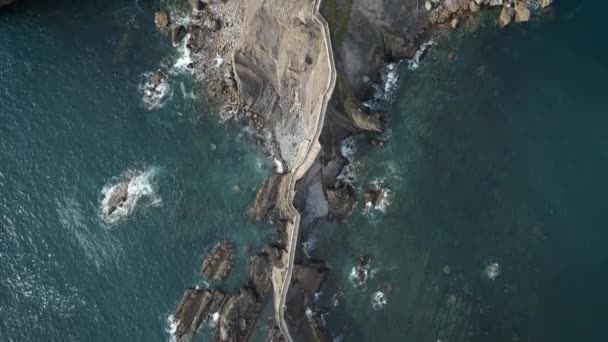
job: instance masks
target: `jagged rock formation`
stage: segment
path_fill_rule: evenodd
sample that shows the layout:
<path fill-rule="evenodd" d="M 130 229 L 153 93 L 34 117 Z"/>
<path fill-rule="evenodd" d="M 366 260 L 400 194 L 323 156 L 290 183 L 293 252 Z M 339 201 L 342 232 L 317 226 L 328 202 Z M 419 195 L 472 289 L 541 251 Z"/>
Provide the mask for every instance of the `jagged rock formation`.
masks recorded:
<path fill-rule="evenodd" d="M 337 188 L 330 188 L 326 190 L 329 206 L 330 218 L 336 219 L 338 221 L 342 222 L 349 216 L 353 209 L 356 203 L 356 195 L 355 191 L 352 186 L 348 185 L 344 185 Z"/>
<path fill-rule="evenodd" d="M 234 244 L 225 242 L 216 245 L 212 253 L 211 253 L 204 259 L 201 271 L 203 275 L 209 279 L 217 281 L 221 281 L 226 279 L 234 267 L 234 261 L 233 257 L 235 248 Z"/>
<path fill-rule="evenodd" d="M 175 334 L 177 341 L 190 334 L 194 334 L 205 321 L 209 319 L 209 316 L 219 311 L 228 297 L 218 289 L 210 290 L 187 289 L 183 295 L 178 305 L 175 315 L 175 320 L 178 322 Z"/>
<path fill-rule="evenodd" d="M 257 192 L 256 197 L 252 206 L 249 210 L 250 219 L 254 222 L 258 222 L 268 218 L 272 220 L 273 217 L 282 216 L 274 209 L 276 208 L 280 185 L 289 179 L 283 175 L 277 174 L 273 174 L 266 179 L 264 183 Z"/>
<path fill-rule="evenodd" d="M 287 308 L 288 314 L 286 318 L 293 336 L 297 336 L 299 341 L 312 341 L 317 342 L 326 341 L 328 342 L 333 340 L 328 330 L 323 326 L 317 313 L 313 311 L 314 304 L 311 298 L 313 294 L 319 291 L 327 275 L 328 269 L 323 262 L 303 260 L 303 262 L 294 266 L 294 274 L 293 281 L 290 287 L 287 302 Z"/>

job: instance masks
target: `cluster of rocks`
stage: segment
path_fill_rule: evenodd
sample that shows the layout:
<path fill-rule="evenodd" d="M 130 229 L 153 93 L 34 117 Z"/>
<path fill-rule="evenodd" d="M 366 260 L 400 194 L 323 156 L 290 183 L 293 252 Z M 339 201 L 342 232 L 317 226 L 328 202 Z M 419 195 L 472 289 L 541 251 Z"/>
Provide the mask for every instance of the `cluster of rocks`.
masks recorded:
<path fill-rule="evenodd" d="M 192 62 L 189 67 L 206 81 L 208 97 L 217 104 L 221 105 L 220 114 L 225 121 L 231 119 L 239 112 L 240 104 L 240 97 L 238 93 L 238 86 L 234 75 L 232 63 L 232 55 L 235 45 L 239 41 L 243 12 L 241 0 L 211 1 L 190 0 L 192 11 L 189 15 L 188 20 L 181 19 L 177 15 L 171 15 L 164 11 L 157 11 L 154 15 L 154 21 L 161 32 L 170 33 L 171 38 L 174 45 L 180 44 L 187 36 L 186 47 L 189 51 Z"/>
<path fill-rule="evenodd" d="M 497 7 L 502 6 L 498 21 L 500 27 L 505 27 L 513 21 L 518 22 L 526 22 L 530 20 L 532 7 L 538 6 L 542 8 L 546 8 L 552 4 L 552 0 L 540 0 L 532 2 L 531 0 L 447 0 L 443 1 L 439 0 L 425 0 L 425 8 L 430 14 L 430 23 L 436 23 L 445 22 L 451 19 L 450 24 L 454 29 L 458 24 L 458 16 L 468 12 L 476 13 L 480 10 L 482 6 Z"/>
<path fill-rule="evenodd" d="M 281 258 L 281 250 L 269 245 L 260 252 L 251 258 L 249 266 L 249 279 L 236 294 L 227 294 L 217 288 L 209 289 L 202 289 L 190 288 L 185 291 L 176 309 L 174 318 L 177 323 L 175 336 L 178 341 L 197 333 L 206 323 L 214 329 L 214 340 L 219 342 L 230 341 L 247 341 L 255 326 L 264 302 L 272 287 L 271 275 L 272 271 L 272 265 Z M 203 259 L 202 272 L 208 279 L 219 281 L 226 280 L 234 266 L 234 250 L 235 246 L 231 243 L 224 242 L 216 245 L 211 253 Z"/>

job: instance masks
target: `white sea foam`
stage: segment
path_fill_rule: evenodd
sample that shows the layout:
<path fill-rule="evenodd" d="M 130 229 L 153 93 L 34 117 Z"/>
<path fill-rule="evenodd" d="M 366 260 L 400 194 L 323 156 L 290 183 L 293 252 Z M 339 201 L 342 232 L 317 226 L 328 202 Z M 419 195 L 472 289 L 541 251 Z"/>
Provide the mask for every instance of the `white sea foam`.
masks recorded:
<path fill-rule="evenodd" d="M 495 262 L 490 264 L 484 268 L 484 273 L 487 278 L 491 280 L 493 280 L 497 278 L 501 273 L 500 265 Z"/>
<path fill-rule="evenodd" d="M 337 179 L 346 184 L 354 184 L 356 181 L 356 167 L 357 163 L 354 158 L 357 151 L 357 141 L 355 136 L 349 136 L 342 141 L 340 145 L 340 149 L 342 156 L 348 160 L 349 162 L 341 171 L 337 178 Z"/>
<path fill-rule="evenodd" d="M 219 321 L 220 317 L 220 313 L 219 312 L 215 312 L 210 315 L 210 320 L 209 318 L 208 324 L 211 328 L 215 328 L 217 325 Z"/>
<path fill-rule="evenodd" d="M 421 59 L 430 47 L 436 45 L 436 44 L 433 40 L 429 40 L 421 45 L 419 49 L 416 52 L 413 58 L 407 60 L 409 70 L 416 70 L 420 65 L 420 61 Z"/>
<path fill-rule="evenodd" d="M 347 160 L 352 161 L 353 158 L 357 151 L 357 144 L 356 137 L 351 135 L 343 140 L 342 141 L 340 145 L 340 149 L 342 156 L 346 158 Z"/>
<path fill-rule="evenodd" d="M 373 279 L 377 271 L 377 270 L 372 268 L 369 264 L 362 267 L 353 266 L 349 275 L 349 279 L 355 287 L 362 287 L 366 284 L 369 279 Z"/>
<path fill-rule="evenodd" d="M 162 202 L 161 198 L 156 193 L 153 183 L 158 172 L 158 168 L 151 168 L 143 171 L 139 170 L 129 170 L 112 180 L 102 188 L 101 212 L 103 220 L 109 224 L 113 224 L 130 215 L 135 209 L 138 203 L 142 199 L 146 199 L 148 205 L 160 205 Z M 116 196 L 126 197 L 126 199 L 122 199 L 117 203 L 111 203 L 116 200 Z"/>
<path fill-rule="evenodd" d="M 175 333 L 177 329 L 179 322 L 172 314 L 167 317 L 167 325 L 165 329 L 165 330 L 169 335 L 169 341 L 172 342 L 176 342 L 177 340 Z"/>
<path fill-rule="evenodd" d="M 373 293 L 371 297 L 372 307 L 375 310 L 381 310 L 387 303 L 387 297 L 383 291 L 377 291 Z"/>
<path fill-rule="evenodd" d="M 317 242 L 317 238 L 314 234 L 310 234 L 307 238 L 302 244 L 302 248 L 305 254 L 308 258 L 311 258 L 312 253 L 314 250 Z"/>
<path fill-rule="evenodd" d="M 175 45 L 177 49 L 178 57 L 174 63 L 171 69 L 171 74 L 178 74 L 186 71 L 191 73 L 192 69 L 191 66 L 193 62 L 192 55 L 190 50 L 187 46 L 189 40 L 191 36 L 189 32 L 179 43 Z"/>
<path fill-rule="evenodd" d="M 283 174 L 285 171 L 284 163 L 280 160 L 275 157 L 273 159 L 275 166 L 275 172 L 279 174 Z"/>
<path fill-rule="evenodd" d="M 142 75 L 142 79 L 139 86 L 139 91 L 142 95 L 142 103 L 147 110 L 153 110 L 162 107 L 172 96 L 172 89 L 166 76 L 163 76 L 158 79 L 158 74 L 154 72 L 147 72 Z"/>

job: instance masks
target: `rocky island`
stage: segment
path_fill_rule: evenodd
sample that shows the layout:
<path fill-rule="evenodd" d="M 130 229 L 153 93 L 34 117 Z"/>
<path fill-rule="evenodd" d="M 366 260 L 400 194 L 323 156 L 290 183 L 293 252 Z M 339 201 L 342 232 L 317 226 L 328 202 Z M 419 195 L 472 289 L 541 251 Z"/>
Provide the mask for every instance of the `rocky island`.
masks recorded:
<path fill-rule="evenodd" d="M 424 43 L 444 30 L 457 27 L 460 21 L 485 7 L 500 8 L 496 26 L 504 27 L 511 23 L 528 21 L 536 4 L 543 8 L 551 5 L 551 0 L 413 0 L 398 1 L 378 0 L 250 0 L 203 1 L 191 0 L 193 15 L 187 26 L 171 20 L 171 14 L 160 11 L 155 14 L 155 23 L 162 30 L 170 30 L 173 43 L 178 45 L 184 38 L 192 57 L 192 67 L 205 76 L 209 96 L 220 105 L 223 121 L 240 121 L 255 130 L 258 142 L 273 160 L 276 170 L 259 189 L 249 213 L 253 221 L 268 220 L 276 226 L 276 240 L 251 259 L 249 280 L 237 294 L 225 295 L 219 290 L 187 290 L 176 311 L 178 321 L 177 338 L 196 331 L 203 321 L 217 320 L 215 337 L 216 341 L 245 341 L 250 336 L 267 294 L 272 290 L 274 307 L 274 324 L 270 340 L 332 341 L 331 336 L 314 314 L 309 314 L 309 297 L 320 289 L 329 269 L 324 263 L 308 259 L 302 252 L 299 239 L 301 226 L 323 217 L 345 221 L 357 203 L 354 188 L 337 177 L 349 161 L 341 152 L 340 143 L 352 133 L 367 133 L 373 138 L 385 130 L 386 114 L 363 104 L 373 97 L 375 88 L 381 81 L 381 72 L 387 62 L 420 56 L 428 46 Z M 218 246 L 203 264 L 202 271 L 207 278 L 220 281 L 227 277 L 232 266 L 231 256 L 233 247 L 228 244 Z M 364 207 L 377 207 L 385 197 L 389 186 L 383 184 L 370 187 L 363 197 Z M 359 285 L 367 279 L 373 257 L 362 256 L 353 275 Z M 382 140 L 374 140 L 379 147 Z"/>

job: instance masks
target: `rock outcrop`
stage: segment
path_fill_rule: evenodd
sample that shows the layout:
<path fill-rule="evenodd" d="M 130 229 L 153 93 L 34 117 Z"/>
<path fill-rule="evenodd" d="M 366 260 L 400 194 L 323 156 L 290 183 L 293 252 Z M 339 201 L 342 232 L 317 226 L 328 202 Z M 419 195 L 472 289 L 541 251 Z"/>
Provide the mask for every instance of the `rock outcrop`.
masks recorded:
<path fill-rule="evenodd" d="M 154 14 L 154 20 L 155 24 L 159 29 L 164 30 L 168 28 L 169 22 L 169 18 L 167 13 L 163 11 L 156 11 Z"/>
<path fill-rule="evenodd" d="M 256 197 L 252 206 L 249 210 L 250 219 L 254 222 L 258 222 L 267 219 L 274 221 L 273 219 L 280 216 L 279 209 L 276 208 L 280 186 L 285 186 L 284 182 L 289 179 L 282 174 L 273 174 L 266 179 L 264 183 L 257 192 Z"/>
<path fill-rule="evenodd" d="M 215 341 L 228 342 L 242 342 L 247 341 L 253 330 L 262 306 L 254 290 L 248 287 L 243 287 L 238 295 L 229 298 L 223 307 L 220 314 L 220 319 L 215 336 Z"/>
<path fill-rule="evenodd" d="M 305 265 L 295 265 L 294 270 L 294 277 L 295 281 L 299 284 L 304 292 L 309 293 L 315 293 L 319 291 L 323 283 L 326 278 L 328 270 L 327 266 L 322 262 L 312 262 Z"/>
<path fill-rule="evenodd" d="M 227 298 L 225 294 L 216 289 L 212 290 L 187 289 L 183 295 L 179 303 L 174 316 L 177 323 L 175 334 L 177 340 L 181 340 L 183 337 L 194 334 L 205 321 L 209 319 L 210 315 L 219 312 Z"/>
<path fill-rule="evenodd" d="M 224 280 L 228 277 L 234 266 L 234 258 L 233 258 L 235 246 L 231 243 L 224 242 L 217 244 L 211 254 L 206 257 L 203 262 L 201 272 L 208 279 L 218 281 Z"/>
<path fill-rule="evenodd" d="M 330 188 L 326 190 L 329 207 L 330 218 L 336 219 L 338 221 L 343 222 L 351 213 L 356 203 L 356 194 L 354 188 L 347 184 L 341 186 L 337 188 Z"/>

